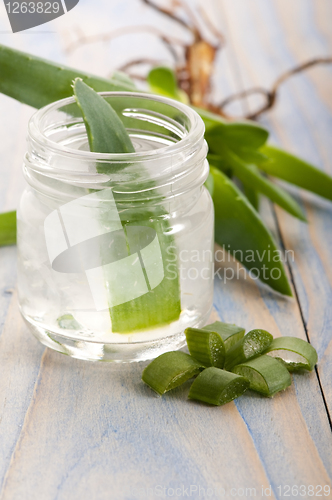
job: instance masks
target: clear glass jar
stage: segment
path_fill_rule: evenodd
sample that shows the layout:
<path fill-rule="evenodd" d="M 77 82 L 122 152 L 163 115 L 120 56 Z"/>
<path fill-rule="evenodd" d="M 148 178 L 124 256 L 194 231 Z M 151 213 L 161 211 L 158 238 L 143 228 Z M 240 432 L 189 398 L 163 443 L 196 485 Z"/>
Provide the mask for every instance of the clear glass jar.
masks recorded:
<path fill-rule="evenodd" d="M 189 107 L 166 98 L 136 93 L 102 93 L 120 116 L 129 133 L 135 148 L 135 154 L 99 154 L 90 152 L 84 123 L 73 98 L 56 102 L 36 112 L 29 122 L 28 147 L 23 169 L 28 186 L 22 196 L 18 212 L 18 285 L 20 309 L 33 334 L 48 347 L 76 358 L 107 361 L 130 361 L 150 359 L 164 352 L 181 347 L 184 343 L 184 329 L 190 326 L 202 326 L 210 314 L 213 297 L 213 203 L 204 183 L 208 175 L 207 146 L 204 140 L 204 125 L 198 114 Z"/>

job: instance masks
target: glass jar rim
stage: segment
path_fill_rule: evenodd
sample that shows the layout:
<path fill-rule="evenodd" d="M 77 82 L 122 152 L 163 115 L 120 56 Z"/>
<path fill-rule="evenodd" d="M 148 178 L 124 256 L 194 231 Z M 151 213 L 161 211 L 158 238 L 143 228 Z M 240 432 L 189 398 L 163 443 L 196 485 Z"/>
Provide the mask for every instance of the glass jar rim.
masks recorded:
<path fill-rule="evenodd" d="M 167 97 L 141 92 L 130 91 L 122 92 L 107 91 L 109 92 L 98 92 L 98 94 L 104 97 L 126 97 L 150 100 L 159 102 L 171 106 L 184 114 L 189 121 L 190 127 L 186 135 L 178 141 L 174 143 L 160 148 L 130 153 L 99 153 L 75 149 L 56 142 L 49 138 L 40 128 L 40 123 L 47 114 L 56 111 L 65 106 L 76 103 L 75 97 L 69 97 L 54 102 L 40 109 L 33 114 L 29 121 L 28 130 L 30 138 L 42 147 L 46 147 L 61 155 L 79 157 L 86 160 L 123 161 L 139 161 L 145 159 L 151 160 L 156 159 L 161 155 L 165 156 L 182 153 L 192 148 L 192 146 L 203 138 L 205 130 L 204 122 L 197 112 L 186 104 Z"/>

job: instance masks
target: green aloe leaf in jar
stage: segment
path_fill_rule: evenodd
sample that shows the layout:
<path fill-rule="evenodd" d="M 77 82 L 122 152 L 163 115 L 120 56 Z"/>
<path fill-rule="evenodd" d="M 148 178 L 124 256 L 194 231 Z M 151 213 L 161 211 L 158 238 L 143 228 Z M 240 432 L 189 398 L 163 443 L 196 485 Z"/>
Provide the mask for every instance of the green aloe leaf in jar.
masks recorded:
<path fill-rule="evenodd" d="M 166 275 L 159 285 L 149 292 L 129 301 L 110 307 L 110 311 L 112 322 L 112 330 L 121 333 L 126 333 L 169 323 L 178 319 L 181 311 L 179 281 L 177 275 L 171 279 Z M 134 153 L 134 148 L 130 138 L 121 120 L 108 102 L 80 79 L 76 79 L 74 83 L 74 92 L 78 105 L 81 110 L 86 128 L 91 151 L 101 153 Z M 174 243 L 172 237 L 164 234 L 167 227 L 167 222 L 154 221 L 152 212 L 147 209 L 139 214 L 139 223 L 153 228 L 157 233 L 162 253 L 166 252 Z M 120 217 L 122 213 L 124 218 L 122 224 L 124 229 L 127 233 L 131 224 L 128 216 L 128 212 L 119 210 Z M 107 163 L 97 164 L 97 171 L 104 174 L 108 172 L 108 167 L 114 171 L 115 166 L 109 167 Z M 113 274 L 104 276 L 107 288 L 112 287 Z M 114 192 L 114 198 L 118 207 L 122 200 L 121 195 Z M 128 254 L 136 253 L 131 249 L 129 239 L 127 239 Z M 101 223 L 108 224 L 107 213 Z M 151 187 L 151 183 L 147 183 L 147 187 Z M 121 163 L 117 168 L 121 168 Z"/>

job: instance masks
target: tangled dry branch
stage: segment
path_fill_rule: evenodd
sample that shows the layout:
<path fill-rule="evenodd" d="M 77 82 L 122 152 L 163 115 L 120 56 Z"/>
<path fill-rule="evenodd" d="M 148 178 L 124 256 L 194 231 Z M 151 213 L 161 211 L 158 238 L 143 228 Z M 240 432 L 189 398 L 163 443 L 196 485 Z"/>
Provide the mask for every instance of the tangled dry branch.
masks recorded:
<path fill-rule="evenodd" d="M 67 51 L 72 52 L 83 45 L 98 42 L 108 42 L 117 37 L 135 33 L 148 33 L 159 38 L 169 52 L 174 62 L 174 67 L 179 87 L 187 93 L 190 103 L 194 105 L 214 112 L 230 119 L 234 118 L 226 112 L 226 108 L 232 103 L 256 94 L 264 97 L 263 103 L 256 111 L 247 113 L 243 118 L 256 119 L 263 113 L 273 108 L 276 102 L 280 86 L 292 76 L 318 65 L 332 63 L 332 57 L 318 57 L 305 62 L 288 70 L 278 77 L 270 89 L 262 87 L 255 87 L 235 93 L 225 98 L 218 104 L 214 104 L 210 99 L 211 82 L 217 54 L 226 44 L 225 38 L 214 25 L 210 18 L 202 7 L 198 7 L 199 21 L 196 14 L 184 0 L 170 0 L 169 8 L 159 6 L 152 0 L 140 0 L 148 7 L 176 23 L 192 35 L 192 41 L 188 43 L 172 35 L 166 34 L 157 28 L 149 25 L 133 26 L 126 27 L 102 34 L 87 36 L 80 30 L 76 30 L 76 39 L 67 46 Z M 155 66 L 162 62 L 156 59 L 141 57 L 123 64 L 119 69 L 126 72 L 133 78 L 144 80 L 144 76 L 137 72 L 133 72 L 132 68 L 142 65 Z M 201 27 L 203 22 L 214 43 L 209 40 L 203 35 Z M 179 9 L 185 14 L 185 18 L 179 14 Z"/>

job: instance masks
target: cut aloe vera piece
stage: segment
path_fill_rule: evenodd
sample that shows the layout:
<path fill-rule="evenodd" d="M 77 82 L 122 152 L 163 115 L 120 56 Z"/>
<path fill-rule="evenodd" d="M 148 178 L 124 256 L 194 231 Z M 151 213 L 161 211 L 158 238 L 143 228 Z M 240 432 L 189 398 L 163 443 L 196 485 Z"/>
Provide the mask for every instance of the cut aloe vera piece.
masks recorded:
<path fill-rule="evenodd" d="M 271 357 L 266 355 L 262 355 L 232 368 L 233 373 L 240 375 L 248 379 L 250 383 L 250 389 L 269 397 L 273 397 L 278 392 L 285 389 L 291 385 L 291 377 L 286 367 L 282 363 Z"/>
<path fill-rule="evenodd" d="M 146 260 L 153 264 L 149 267 L 157 268 L 152 277 L 151 269 L 139 268 L 142 290 L 146 288 L 146 293 L 126 301 L 119 300 L 109 306 L 112 323 L 112 331 L 119 333 L 128 333 L 140 330 L 168 324 L 178 319 L 181 311 L 179 279 L 168 268 L 167 263 L 173 248 L 175 248 L 173 236 L 165 234 L 169 228 L 169 224 L 165 217 L 165 210 L 160 206 L 156 209 L 124 210 L 120 203 L 126 204 L 122 194 L 114 192 L 114 199 L 117 206 L 121 222 L 126 238 L 128 254 L 137 260 L 137 238 L 134 234 L 135 228 L 144 226 L 152 228 L 155 234 L 154 245 L 145 256 Z M 107 153 L 134 152 L 134 148 L 123 124 L 109 103 L 80 79 L 76 79 L 74 83 L 74 92 L 79 108 L 81 109 L 88 136 L 90 150 L 94 152 Z M 96 167 L 98 172 L 112 174 L 113 165 L 105 163 L 98 163 Z M 106 287 L 109 291 L 114 280 L 114 271 L 121 273 L 117 265 L 117 269 L 105 275 Z M 152 182 L 147 181 L 146 185 L 139 185 L 144 197 L 144 189 L 153 187 Z M 107 227 L 109 223 L 106 211 L 100 223 Z M 122 280 L 123 287 L 129 291 L 129 284 Z M 111 290 L 118 298 L 121 290 Z M 130 231 L 133 236 L 131 240 L 128 235 Z M 117 171 L 122 165 L 116 165 Z"/>
<path fill-rule="evenodd" d="M 219 334 L 224 342 L 226 351 L 236 343 L 243 337 L 245 333 L 245 329 L 234 324 L 230 324 L 217 321 L 213 323 L 205 326 L 204 325 L 203 330 L 211 331 Z"/>
<path fill-rule="evenodd" d="M 188 397 L 190 399 L 198 400 L 210 404 L 219 406 L 227 403 L 242 395 L 249 387 L 249 381 L 245 378 L 230 372 L 225 371 L 215 367 L 210 367 L 200 373 L 191 386 Z"/>
<path fill-rule="evenodd" d="M 57 322 L 60 328 L 67 329 L 78 330 L 82 329 L 82 327 L 73 316 L 72 314 L 65 314 L 58 318 L 57 317 Z"/>
<path fill-rule="evenodd" d="M 281 337 L 273 340 L 269 347 L 263 352 L 266 354 L 283 362 L 287 369 L 291 372 L 304 369 L 312 371 L 318 360 L 317 353 L 313 346 L 304 340 L 293 337 Z"/>
<path fill-rule="evenodd" d="M 273 337 L 270 333 L 264 330 L 256 329 L 249 332 L 240 340 L 227 351 L 225 363 L 225 370 L 231 370 L 233 366 L 240 364 L 264 352 L 267 347 L 272 343 Z"/>
<path fill-rule="evenodd" d="M 196 375 L 204 368 L 201 363 L 200 363 L 188 354 L 180 351 L 171 351 L 161 355 L 152 361 L 144 370 L 142 376 L 142 380 L 152 389 L 157 393 L 161 395 L 168 391 L 177 387 Z"/>
<path fill-rule="evenodd" d="M 188 348 L 191 355 L 197 360 L 207 367 L 214 366 L 219 368 L 223 368 L 225 359 L 225 353 L 226 353 L 224 341 L 219 334 L 215 332 L 210 332 L 204 329 L 188 328 L 185 331 Z"/>

